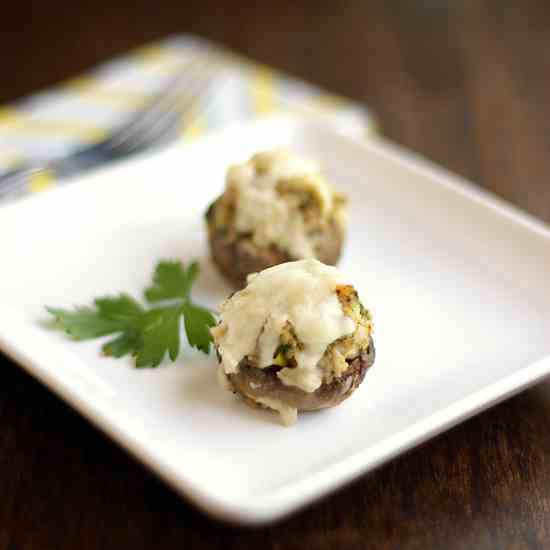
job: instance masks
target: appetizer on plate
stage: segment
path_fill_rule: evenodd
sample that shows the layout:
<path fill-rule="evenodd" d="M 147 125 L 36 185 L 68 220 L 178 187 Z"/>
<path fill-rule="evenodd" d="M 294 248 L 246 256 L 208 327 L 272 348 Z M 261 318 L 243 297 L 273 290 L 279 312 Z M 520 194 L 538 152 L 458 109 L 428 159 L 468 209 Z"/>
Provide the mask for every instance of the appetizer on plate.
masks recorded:
<path fill-rule="evenodd" d="M 284 263 L 249 276 L 247 286 L 229 297 L 220 307 L 220 322 L 211 330 L 220 363 L 220 379 L 229 389 L 241 395 L 247 404 L 277 410 L 284 424 L 291 424 L 296 421 L 298 411 L 309 411 L 335 406 L 350 396 L 363 380 L 367 370 L 374 363 L 375 351 L 372 336 L 371 314 L 361 303 L 357 293 L 337 269 L 312 259 Z"/>
<path fill-rule="evenodd" d="M 245 163 L 232 166 L 227 170 L 225 191 L 209 208 L 206 214 L 210 245 L 213 258 L 220 271 L 240 289 L 245 284 L 247 275 L 287 261 L 313 258 L 332 265 L 336 264 L 340 255 L 345 232 L 345 198 L 334 190 L 330 183 L 322 176 L 316 163 L 306 158 L 281 150 L 258 153 Z"/>

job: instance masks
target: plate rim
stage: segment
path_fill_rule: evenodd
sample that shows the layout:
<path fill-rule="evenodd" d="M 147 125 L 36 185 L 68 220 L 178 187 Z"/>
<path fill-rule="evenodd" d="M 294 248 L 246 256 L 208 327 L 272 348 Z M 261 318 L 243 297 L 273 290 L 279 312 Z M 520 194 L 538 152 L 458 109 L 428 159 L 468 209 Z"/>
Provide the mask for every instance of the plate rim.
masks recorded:
<path fill-rule="evenodd" d="M 18 347 L 0 331 L 0 349 L 18 365 L 73 408 L 148 469 L 156 474 L 185 499 L 210 516 L 229 523 L 252 526 L 260 526 L 277 521 L 348 484 L 361 475 L 371 471 L 397 456 L 531 386 L 550 374 L 550 355 L 520 368 L 516 372 L 489 384 L 448 405 L 407 427 L 312 474 L 274 490 L 271 494 L 247 495 L 238 500 L 210 491 L 176 469 L 148 444 L 140 442 L 135 433 L 126 430 L 116 422 L 116 415 L 109 415 L 93 400 L 98 397 L 85 398 L 56 376 L 47 365 L 48 361 Z M 76 178 L 70 184 L 54 188 L 45 193 L 26 197 L 18 201 L 0 206 L 0 212 L 24 210 L 27 204 L 53 199 L 59 193 L 77 193 L 87 188 L 83 184 L 91 176 L 119 169 L 182 148 L 188 149 L 196 145 L 202 146 L 210 140 L 223 140 L 226 134 L 254 131 L 259 126 L 281 124 L 292 130 L 321 131 L 349 146 L 358 147 L 392 162 L 491 210 L 550 242 L 550 225 L 505 200 L 419 155 L 385 139 L 369 137 L 364 140 L 343 135 L 328 124 L 295 115 L 278 114 L 256 120 L 230 126 L 190 143 L 175 143 L 159 151 L 145 153 L 117 162 Z"/>

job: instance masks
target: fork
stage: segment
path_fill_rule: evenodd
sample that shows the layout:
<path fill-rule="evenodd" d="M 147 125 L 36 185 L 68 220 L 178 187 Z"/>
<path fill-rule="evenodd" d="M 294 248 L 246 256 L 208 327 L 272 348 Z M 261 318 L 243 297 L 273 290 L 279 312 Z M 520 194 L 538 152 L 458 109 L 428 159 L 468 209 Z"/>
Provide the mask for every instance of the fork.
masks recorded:
<path fill-rule="evenodd" d="M 207 94 L 219 67 L 218 61 L 213 53 L 206 51 L 187 62 L 147 104 L 143 109 L 116 130 L 107 138 L 67 156 L 46 163 L 32 164 L 11 171 L 0 177 L 0 200 L 8 195 L 18 195 L 32 179 L 43 174 L 49 178 L 62 179 L 112 160 L 118 159 L 162 143 L 175 136 L 186 123 L 185 119 L 195 108 L 198 98 Z"/>

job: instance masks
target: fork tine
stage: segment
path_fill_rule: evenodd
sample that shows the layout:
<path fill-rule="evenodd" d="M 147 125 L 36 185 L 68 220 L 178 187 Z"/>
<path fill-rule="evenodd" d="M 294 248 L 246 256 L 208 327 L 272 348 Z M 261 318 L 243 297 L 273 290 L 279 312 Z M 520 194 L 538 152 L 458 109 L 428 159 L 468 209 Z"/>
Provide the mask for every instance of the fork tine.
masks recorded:
<path fill-rule="evenodd" d="M 20 194 L 28 183 L 32 174 L 41 172 L 46 169 L 52 170 L 56 177 L 66 177 L 154 144 L 160 143 L 163 137 L 174 134 L 175 127 L 181 127 L 182 118 L 190 114 L 198 99 L 209 87 L 223 62 L 223 57 L 209 49 L 205 54 L 196 56 L 184 65 L 185 69 L 175 75 L 171 79 L 143 110 L 139 112 L 127 123 L 112 133 L 111 137 L 82 149 L 73 154 L 45 164 L 35 164 L 20 168 L 0 177 L 0 197 Z"/>
<path fill-rule="evenodd" d="M 169 131 L 181 128 L 183 118 L 192 113 L 198 99 L 205 94 L 212 82 L 212 78 L 204 78 L 195 88 L 192 93 L 186 94 L 182 101 L 178 100 L 160 117 L 149 125 L 145 126 L 128 140 L 124 144 L 125 149 L 129 151 L 144 147 L 156 141 Z"/>
<path fill-rule="evenodd" d="M 198 97 L 206 91 L 212 82 L 219 65 L 210 54 L 197 57 L 186 65 L 181 74 L 175 77 L 169 90 L 156 102 L 125 126 L 113 135 L 106 145 L 114 152 L 121 154 L 130 152 L 144 147 L 156 141 L 179 120 L 190 111 L 195 104 Z"/>
<path fill-rule="evenodd" d="M 172 77 L 167 85 L 163 86 L 157 97 L 132 117 L 129 121 L 114 132 L 113 138 L 121 137 L 120 141 L 123 141 L 123 137 L 127 135 L 131 135 L 134 130 L 134 128 L 142 124 L 147 124 L 150 119 L 154 119 L 157 115 L 165 110 L 165 105 L 173 100 L 181 83 L 197 70 L 198 60 L 195 58 L 182 65 Z"/>

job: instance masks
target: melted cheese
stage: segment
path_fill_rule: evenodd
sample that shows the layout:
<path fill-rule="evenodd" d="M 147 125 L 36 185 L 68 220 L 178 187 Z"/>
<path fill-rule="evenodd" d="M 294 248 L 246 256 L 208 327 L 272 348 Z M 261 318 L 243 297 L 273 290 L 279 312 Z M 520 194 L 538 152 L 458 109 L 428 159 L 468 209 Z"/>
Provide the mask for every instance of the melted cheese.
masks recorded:
<path fill-rule="evenodd" d="M 321 206 L 321 212 L 329 212 L 332 207 L 333 192 L 327 181 L 318 174 L 319 166 L 311 160 L 279 150 L 258 154 L 245 164 L 230 166 L 227 175 L 227 186 L 231 188 L 235 194 L 235 229 L 241 233 L 251 233 L 254 241 L 258 246 L 265 248 L 273 244 L 297 258 L 310 258 L 315 256 L 314 248 L 307 234 L 304 221 L 292 199 L 292 195 L 282 196 L 277 189 L 278 182 L 287 181 L 289 189 L 301 188 L 315 194 Z"/>
<path fill-rule="evenodd" d="M 310 259 L 282 264 L 265 270 L 250 277 L 246 288 L 236 293 L 221 305 L 221 323 L 211 331 L 222 359 L 222 367 L 226 373 L 236 373 L 241 360 L 248 355 L 259 368 L 271 366 L 284 323 L 290 322 L 298 340 L 304 346 L 295 355 L 297 366 L 293 368 L 283 368 L 276 374 L 284 384 L 297 387 L 307 392 L 314 392 L 323 383 L 323 372 L 317 365 L 329 345 L 337 339 L 352 334 L 356 327 L 355 322 L 344 314 L 335 292 L 337 286 L 346 283 L 337 269 Z"/>
<path fill-rule="evenodd" d="M 291 407 L 276 399 L 267 397 L 252 397 L 252 399 L 258 403 L 275 411 L 278 411 L 279 413 L 282 424 L 286 426 L 290 426 L 296 423 L 297 419 L 297 408 Z"/>

